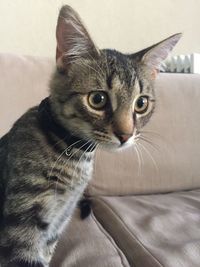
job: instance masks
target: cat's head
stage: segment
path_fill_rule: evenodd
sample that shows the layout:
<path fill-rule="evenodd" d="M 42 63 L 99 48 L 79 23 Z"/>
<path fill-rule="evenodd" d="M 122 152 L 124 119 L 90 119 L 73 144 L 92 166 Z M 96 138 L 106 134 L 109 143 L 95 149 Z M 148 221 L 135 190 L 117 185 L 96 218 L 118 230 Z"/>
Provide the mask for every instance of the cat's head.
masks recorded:
<path fill-rule="evenodd" d="M 56 55 L 57 65 L 57 69 L 51 83 L 51 97 L 53 107 L 58 119 L 62 125 L 78 137 L 98 143 L 119 147 L 124 144 L 132 142 L 136 134 L 149 120 L 153 112 L 155 105 L 154 80 L 162 62 L 168 55 L 180 38 L 181 34 L 174 35 L 155 45 L 134 54 L 123 54 L 114 50 L 107 49 L 99 50 L 95 45 L 76 12 L 70 6 L 63 6 L 59 14 L 56 34 L 57 40 L 57 50 Z"/>

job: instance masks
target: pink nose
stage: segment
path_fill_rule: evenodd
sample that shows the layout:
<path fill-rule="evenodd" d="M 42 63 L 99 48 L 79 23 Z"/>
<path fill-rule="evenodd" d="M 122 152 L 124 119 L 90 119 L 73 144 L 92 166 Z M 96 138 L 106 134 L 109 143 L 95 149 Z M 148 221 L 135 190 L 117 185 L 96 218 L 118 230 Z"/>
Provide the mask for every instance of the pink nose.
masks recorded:
<path fill-rule="evenodd" d="M 128 141 L 128 139 L 133 135 L 131 134 L 121 134 L 115 133 L 116 137 L 120 140 L 121 144 L 123 144 Z"/>

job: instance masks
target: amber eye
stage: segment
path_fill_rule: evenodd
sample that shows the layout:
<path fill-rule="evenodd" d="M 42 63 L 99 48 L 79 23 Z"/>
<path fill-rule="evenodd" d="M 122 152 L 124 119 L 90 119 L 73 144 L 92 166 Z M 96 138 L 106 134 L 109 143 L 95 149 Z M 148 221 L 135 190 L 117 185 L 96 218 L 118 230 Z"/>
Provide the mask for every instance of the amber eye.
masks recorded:
<path fill-rule="evenodd" d="M 147 111 L 149 103 L 149 97 L 144 95 L 145 96 L 139 96 L 135 102 L 134 110 L 138 113 L 141 114 Z"/>
<path fill-rule="evenodd" d="M 106 93 L 98 91 L 99 92 L 91 92 L 88 96 L 88 102 L 91 107 L 98 110 L 103 109 L 107 103 L 108 98 Z"/>

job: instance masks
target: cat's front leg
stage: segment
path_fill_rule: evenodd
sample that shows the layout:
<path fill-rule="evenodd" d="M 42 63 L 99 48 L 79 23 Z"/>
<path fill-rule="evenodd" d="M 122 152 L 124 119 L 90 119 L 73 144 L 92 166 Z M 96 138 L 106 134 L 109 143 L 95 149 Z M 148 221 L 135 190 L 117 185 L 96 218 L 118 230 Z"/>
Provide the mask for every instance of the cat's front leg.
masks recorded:
<path fill-rule="evenodd" d="M 24 230 L 20 232 L 19 226 L 14 229 L 7 227 L 1 232 L 0 239 L 0 267 L 49 267 L 49 263 L 50 259 L 46 255 L 38 239 L 39 235 L 35 229 L 30 229 L 29 227 L 23 226 Z"/>
<path fill-rule="evenodd" d="M 56 235 L 50 238 L 48 238 L 43 248 L 44 253 L 45 257 L 49 263 L 51 261 L 53 254 L 55 250 L 56 245 L 57 245 L 58 240 L 58 236 L 56 233 Z"/>
<path fill-rule="evenodd" d="M 32 262 L 32 263 L 22 260 L 17 260 L 13 262 L 4 262 L 2 265 L 0 262 L 0 267 L 49 267 L 48 263 L 47 265 L 42 264 L 44 263 L 38 262 Z"/>
<path fill-rule="evenodd" d="M 50 224 L 48 220 L 45 215 L 46 214 L 45 207 L 42 201 L 38 198 L 27 198 L 27 192 L 19 195 L 10 193 L 7 197 L 4 206 L 4 215 L 2 226 L 0 232 L 0 267 L 48 267 L 50 259 L 46 254 L 44 249 L 46 245 L 46 236 L 49 225 Z M 45 200 L 45 197 L 42 198 Z"/>

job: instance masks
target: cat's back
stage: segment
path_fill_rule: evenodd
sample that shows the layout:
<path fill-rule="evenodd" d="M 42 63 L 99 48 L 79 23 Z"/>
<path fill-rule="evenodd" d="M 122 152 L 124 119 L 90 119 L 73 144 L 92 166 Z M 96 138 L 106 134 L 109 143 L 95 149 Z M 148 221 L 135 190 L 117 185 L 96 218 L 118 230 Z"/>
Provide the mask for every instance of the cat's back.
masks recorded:
<path fill-rule="evenodd" d="M 6 188 L 9 181 L 9 173 L 14 170 L 18 173 L 24 173 L 28 172 L 32 169 L 33 163 L 39 161 L 41 157 L 42 148 L 44 145 L 44 140 L 45 140 L 43 131 L 41 130 L 41 126 L 38 119 L 38 107 L 33 107 L 25 113 L 15 122 L 13 126 L 7 134 L 0 138 L 0 222 L 1 220 L 1 213 L 3 209 L 4 197 Z"/>
<path fill-rule="evenodd" d="M 4 136 L 0 138 L 0 180 L 2 176 L 2 172 L 4 167 L 7 154 L 7 150 L 8 140 L 9 136 L 8 138 L 8 134 L 4 135 Z"/>
<path fill-rule="evenodd" d="M 43 136 L 40 124 L 38 118 L 38 107 L 33 107 L 21 116 L 14 124 L 10 131 L 0 139 L 0 180 L 2 180 L 4 175 L 5 169 L 9 167 L 9 162 L 11 159 L 13 164 L 17 159 L 21 160 L 29 155 L 33 155 L 34 151 L 38 150 L 41 145 L 42 141 L 42 136 Z"/>
<path fill-rule="evenodd" d="M 34 139 L 34 135 L 37 131 L 38 126 L 37 113 L 37 107 L 35 107 L 30 109 L 25 113 L 15 122 L 13 126 L 7 134 L 0 138 L 0 189 L 1 191 L 5 169 L 9 167 L 7 165 L 8 155 L 13 152 L 17 154 L 16 152 L 22 150 L 28 145 L 26 144 L 32 143 L 33 139 Z"/>
<path fill-rule="evenodd" d="M 7 154 L 8 135 L 9 134 L 5 134 L 0 140 L 0 222 L 1 222 L 3 206 L 4 198 L 4 188 L 3 173 L 5 169 Z"/>

